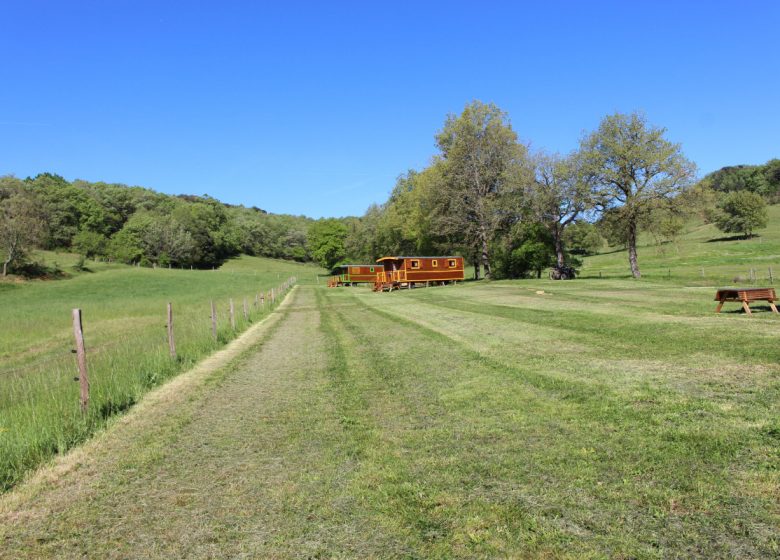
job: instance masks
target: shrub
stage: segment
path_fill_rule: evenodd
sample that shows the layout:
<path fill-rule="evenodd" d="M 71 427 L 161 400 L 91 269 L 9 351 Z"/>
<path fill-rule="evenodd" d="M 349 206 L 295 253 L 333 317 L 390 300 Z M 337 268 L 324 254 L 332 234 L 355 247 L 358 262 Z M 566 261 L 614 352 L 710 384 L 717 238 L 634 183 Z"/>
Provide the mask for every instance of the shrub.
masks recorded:
<path fill-rule="evenodd" d="M 726 233 L 739 233 L 747 237 L 751 237 L 756 229 L 761 229 L 767 226 L 768 215 L 765 200 L 759 195 L 745 190 L 727 193 L 718 201 L 714 216 L 714 223 L 718 229 Z"/>

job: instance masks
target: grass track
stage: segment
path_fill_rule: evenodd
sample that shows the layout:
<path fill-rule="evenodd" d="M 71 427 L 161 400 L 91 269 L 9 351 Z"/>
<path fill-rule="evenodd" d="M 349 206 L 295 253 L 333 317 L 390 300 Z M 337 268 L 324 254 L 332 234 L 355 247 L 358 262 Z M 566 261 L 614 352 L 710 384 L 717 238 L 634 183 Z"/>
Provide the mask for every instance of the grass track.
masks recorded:
<path fill-rule="evenodd" d="M 780 555 L 780 370 L 776 343 L 780 322 L 769 314 L 713 316 L 709 293 L 627 282 L 548 283 L 516 282 L 374 294 L 367 290 L 300 287 L 241 360 L 205 377 L 202 383 L 121 422 L 59 475 L 41 476 L 0 499 L 0 557 L 191 557 L 494 558 L 768 558 Z"/>
<path fill-rule="evenodd" d="M 268 313 L 270 303 L 254 306 L 256 294 L 263 293 L 295 274 L 303 281 L 312 281 L 317 268 L 288 262 L 248 257 L 233 259 L 217 270 L 202 271 L 134 268 L 125 265 L 97 263 L 93 271 L 62 280 L 6 284 L 8 290 L 0 291 L 0 300 L 5 328 L 0 329 L 0 492 L 17 483 L 35 466 L 87 439 L 111 417 L 133 406 L 148 390 L 192 366 Z M 71 309 L 82 308 L 90 379 L 90 407 L 87 416 L 81 413 L 78 402 L 79 386 L 74 382 L 75 364 Z M 177 358 L 171 360 L 167 346 L 165 303 L 173 302 Z M 217 306 L 218 336 L 214 341 L 210 329 L 210 301 Z M 229 299 L 234 299 L 236 329 L 228 321 Z M 245 320 L 242 308 L 246 297 L 249 315 Z"/>

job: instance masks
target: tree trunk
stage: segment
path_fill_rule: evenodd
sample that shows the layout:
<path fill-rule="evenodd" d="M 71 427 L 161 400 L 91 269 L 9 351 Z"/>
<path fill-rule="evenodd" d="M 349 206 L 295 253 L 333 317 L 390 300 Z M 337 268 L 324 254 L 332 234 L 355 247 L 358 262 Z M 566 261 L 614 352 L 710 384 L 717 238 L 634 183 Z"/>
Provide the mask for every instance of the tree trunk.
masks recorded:
<path fill-rule="evenodd" d="M 7 249 L 8 253 L 6 259 L 3 263 L 3 272 L 2 276 L 6 278 L 9 264 L 13 261 L 16 256 L 16 252 L 17 250 L 18 244 L 16 240 L 12 240 L 10 244 Z"/>
<path fill-rule="evenodd" d="M 485 279 L 491 279 L 491 270 L 489 261 L 488 246 L 488 242 L 486 230 L 484 226 L 481 226 L 480 229 L 481 261 L 483 267 L 485 272 L 484 275 Z"/>
<path fill-rule="evenodd" d="M 474 279 L 479 281 L 480 277 L 480 265 L 479 256 L 475 254 L 473 262 L 474 268 Z"/>
<path fill-rule="evenodd" d="M 555 248 L 557 259 L 557 265 L 560 270 L 563 267 L 565 263 L 563 247 L 561 232 L 557 231 L 554 234 L 554 240 Z"/>
<path fill-rule="evenodd" d="M 641 273 L 638 265 L 637 256 L 637 250 L 636 246 L 637 240 L 637 226 L 635 217 L 629 218 L 628 231 L 628 247 L 629 261 L 633 278 L 641 278 Z"/>

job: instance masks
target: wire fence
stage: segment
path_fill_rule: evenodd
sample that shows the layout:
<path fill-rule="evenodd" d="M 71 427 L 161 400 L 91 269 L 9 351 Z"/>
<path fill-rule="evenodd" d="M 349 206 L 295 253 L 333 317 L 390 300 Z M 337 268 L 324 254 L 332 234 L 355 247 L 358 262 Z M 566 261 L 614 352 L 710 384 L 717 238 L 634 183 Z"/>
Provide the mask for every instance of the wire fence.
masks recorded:
<path fill-rule="evenodd" d="M 645 267 L 640 264 L 642 276 L 644 280 L 669 281 L 700 286 L 710 285 L 727 286 L 773 286 L 777 284 L 780 271 L 780 262 L 776 263 L 739 266 L 692 266 L 676 265 Z M 619 268 L 613 267 L 593 268 L 589 267 L 583 268 L 578 276 L 579 279 L 626 279 L 631 278 L 630 270 L 627 266 Z"/>
<path fill-rule="evenodd" d="M 97 374 L 105 363 L 111 362 L 112 354 L 133 354 L 139 358 L 146 354 L 168 350 L 173 358 L 186 360 L 188 346 L 207 344 L 214 347 L 229 340 L 261 316 L 272 311 L 297 281 L 297 277 L 291 277 L 273 288 L 237 298 L 222 298 L 218 300 L 209 300 L 204 307 L 190 306 L 181 309 L 170 303 L 160 310 L 159 322 L 152 316 L 135 329 L 130 329 L 119 336 L 109 337 L 100 331 L 101 323 L 92 328 L 87 317 L 84 325 L 87 341 L 86 349 L 90 362 L 95 362 Z M 4 392 L 9 397 L 8 383 L 38 374 L 64 373 L 66 378 L 77 371 L 77 351 L 72 338 L 59 336 L 46 342 L 36 341 L 36 345 L 46 347 L 45 351 L 36 350 L 38 357 L 43 351 L 45 356 L 28 363 L 23 363 L 0 369 L 0 385 L 6 385 Z M 184 349 L 184 355 L 177 356 L 174 349 L 178 343 L 179 349 Z M 33 350 L 22 350 L 19 355 Z M 190 353 L 198 356 L 203 352 Z M 4 399 L 0 395 L 0 405 Z"/>

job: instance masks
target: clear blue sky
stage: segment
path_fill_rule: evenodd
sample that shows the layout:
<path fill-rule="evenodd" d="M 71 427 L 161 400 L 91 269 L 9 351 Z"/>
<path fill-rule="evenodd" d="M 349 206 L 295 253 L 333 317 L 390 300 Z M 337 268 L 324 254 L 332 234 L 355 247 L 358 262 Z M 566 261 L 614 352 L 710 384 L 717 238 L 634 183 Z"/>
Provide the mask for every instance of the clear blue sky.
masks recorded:
<path fill-rule="evenodd" d="M 574 148 L 582 132 L 593 129 L 607 112 L 644 110 L 652 123 L 664 126 L 703 173 L 734 163 L 761 163 L 780 154 L 780 1 L 463 2 L 375 1 L 343 2 L 177 2 L 130 0 L 3 0 L 0 4 L 0 69 L 0 173 L 24 177 L 48 170 L 66 177 L 141 185 L 169 193 L 209 194 L 229 203 L 255 205 L 270 211 L 317 216 L 360 215 L 371 202 L 384 202 L 399 172 L 424 166 L 436 151 L 433 138 L 448 113 L 459 112 L 469 100 L 493 101 L 508 112 L 519 136 L 537 148 L 566 152 Z"/>

